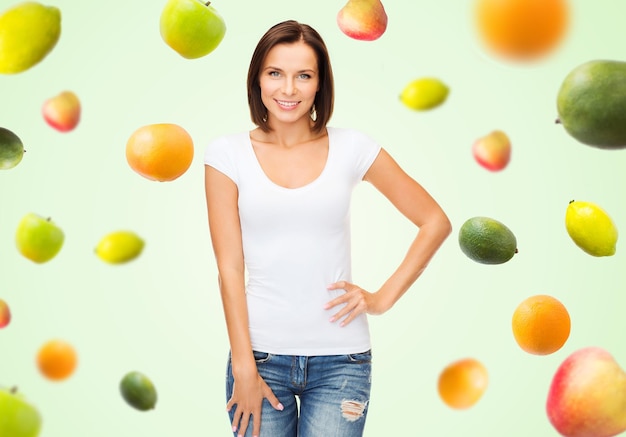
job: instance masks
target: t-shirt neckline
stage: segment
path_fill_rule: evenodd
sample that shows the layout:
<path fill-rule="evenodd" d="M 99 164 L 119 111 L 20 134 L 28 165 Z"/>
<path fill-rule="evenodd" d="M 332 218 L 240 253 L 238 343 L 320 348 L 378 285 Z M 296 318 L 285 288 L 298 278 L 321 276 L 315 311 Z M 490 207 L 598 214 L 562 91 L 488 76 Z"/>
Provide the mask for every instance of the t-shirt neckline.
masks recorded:
<path fill-rule="evenodd" d="M 318 184 L 320 180 L 322 180 L 327 172 L 330 163 L 334 148 L 332 136 L 332 127 L 326 127 L 328 138 L 328 151 L 325 163 L 320 173 L 311 181 L 301 186 L 290 188 L 279 184 L 273 181 L 265 172 L 259 161 L 254 149 L 250 135 L 250 130 L 245 133 L 247 144 L 252 159 L 257 170 L 265 181 L 277 189 L 289 192 L 293 192 L 305 190 Z"/>

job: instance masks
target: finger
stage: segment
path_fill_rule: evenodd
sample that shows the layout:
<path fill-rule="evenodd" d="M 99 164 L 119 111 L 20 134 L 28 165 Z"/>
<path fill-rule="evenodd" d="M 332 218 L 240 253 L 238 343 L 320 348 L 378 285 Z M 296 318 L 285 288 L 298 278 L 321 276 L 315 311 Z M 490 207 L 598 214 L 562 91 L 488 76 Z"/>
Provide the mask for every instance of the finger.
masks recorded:
<path fill-rule="evenodd" d="M 343 295 L 338 297 L 328 302 L 324 305 L 324 309 L 330 309 L 340 304 L 346 303 L 349 299 L 349 296 L 346 294 Z"/>
<path fill-rule="evenodd" d="M 235 413 L 234 411 L 233 419 L 232 424 L 231 422 L 233 432 L 236 432 L 239 428 L 241 417 L 242 415 L 239 408 L 236 408 Z"/>
<path fill-rule="evenodd" d="M 350 284 L 346 281 L 342 280 L 337 282 L 336 282 L 329 285 L 327 287 L 328 290 L 342 289 L 346 289 Z"/>
<path fill-rule="evenodd" d="M 255 411 L 252 413 L 253 421 L 253 429 L 252 436 L 254 437 L 258 437 L 260 434 L 261 421 L 260 418 L 261 416 L 260 411 Z"/>
<path fill-rule="evenodd" d="M 247 429 L 249 423 L 250 415 L 248 412 L 241 417 L 241 420 L 239 424 L 238 432 L 238 436 L 243 436 L 245 433 Z M 259 434 L 254 434 L 257 435 Z"/>
<path fill-rule="evenodd" d="M 282 405 L 269 386 L 268 385 L 266 391 L 264 395 L 265 397 L 272 406 L 275 409 L 281 411 L 284 409 L 284 406 Z"/>
<path fill-rule="evenodd" d="M 334 322 L 341 319 L 345 316 L 353 311 L 353 307 L 350 307 L 347 305 L 331 317 L 329 321 Z"/>
<path fill-rule="evenodd" d="M 226 408 L 227 412 L 229 412 L 235 404 L 233 397 L 231 397 L 227 403 Z"/>

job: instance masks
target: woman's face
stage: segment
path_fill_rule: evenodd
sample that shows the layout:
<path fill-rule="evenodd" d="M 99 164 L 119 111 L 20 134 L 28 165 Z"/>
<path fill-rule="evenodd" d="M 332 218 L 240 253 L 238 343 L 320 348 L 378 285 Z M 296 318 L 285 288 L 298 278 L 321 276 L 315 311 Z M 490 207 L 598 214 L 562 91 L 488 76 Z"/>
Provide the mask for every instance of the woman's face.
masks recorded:
<path fill-rule="evenodd" d="M 304 42 L 300 42 L 276 45 L 268 52 L 261 70 L 259 80 L 262 101 L 268 111 L 268 123 L 273 127 L 281 123 L 292 123 L 306 121 L 307 127 L 310 122 L 310 111 L 313 104 L 319 83 L 317 60 L 314 50 Z"/>

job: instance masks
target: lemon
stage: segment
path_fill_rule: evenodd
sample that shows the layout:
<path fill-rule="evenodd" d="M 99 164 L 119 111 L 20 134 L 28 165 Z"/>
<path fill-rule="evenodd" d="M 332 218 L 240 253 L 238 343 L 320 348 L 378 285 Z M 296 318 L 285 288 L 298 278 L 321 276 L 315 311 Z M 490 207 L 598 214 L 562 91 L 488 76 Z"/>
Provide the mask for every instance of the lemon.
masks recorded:
<path fill-rule="evenodd" d="M 442 104 L 447 99 L 449 92 L 449 87 L 438 78 L 424 77 L 409 82 L 402 91 L 399 97 L 401 102 L 410 109 L 421 111 L 432 109 Z"/>
<path fill-rule="evenodd" d="M 18 4 L 8 9 L 0 15 L 0 73 L 7 74 L 14 74 L 27 70 L 43 60 L 54 47 L 59 40 L 61 29 L 61 14 L 59 9 L 53 6 L 46 6 L 37 2 L 27 1 Z"/>
<path fill-rule="evenodd" d="M 154 409 L 157 401 L 157 394 L 155 386 L 151 380 L 143 373 L 136 371 L 131 371 L 124 375 L 119 386 L 120 392 L 123 398 L 129 405 L 138 410 L 143 411 Z"/>
<path fill-rule="evenodd" d="M 459 231 L 458 239 L 460 247 L 463 253 L 476 262 L 484 264 L 501 264 L 510 260 L 517 251 L 517 243 L 516 238 L 512 231 L 502 223 L 492 218 L 479 216 L 468 219 L 461 227 Z"/>
<path fill-rule="evenodd" d="M 96 255 L 103 261 L 113 264 L 118 264 L 125 263 L 134 259 L 140 255 L 144 247 L 145 243 L 143 239 L 133 231 L 122 230 L 112 232 L 101 238 L 95 249 Z"/>
<path fill-rule="evenodd" d="M 605 256 L 611 256 L 615 254 L 618 236 L 618 232 L 616 227 L 610 216 L 597 204 L 590 202 L 572 200 L 567 207 L 565 217 L 565 223 L 567 231 L 569 235 L 577 246 L 590 255 L 598 257 Z"/>

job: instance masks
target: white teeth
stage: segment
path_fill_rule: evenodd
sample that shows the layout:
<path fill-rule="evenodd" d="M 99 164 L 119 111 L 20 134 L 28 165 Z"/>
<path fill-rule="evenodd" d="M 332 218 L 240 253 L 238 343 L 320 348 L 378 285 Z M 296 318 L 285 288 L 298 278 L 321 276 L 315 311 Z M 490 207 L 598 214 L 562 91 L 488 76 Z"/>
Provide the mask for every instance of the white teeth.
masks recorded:
<path fill-rule="evenodd" d="M 291 107 L 297 106 L 298 102 L 293 102 L 281 101 L 277 101 L 278 104 L 282 106 Z"/>

